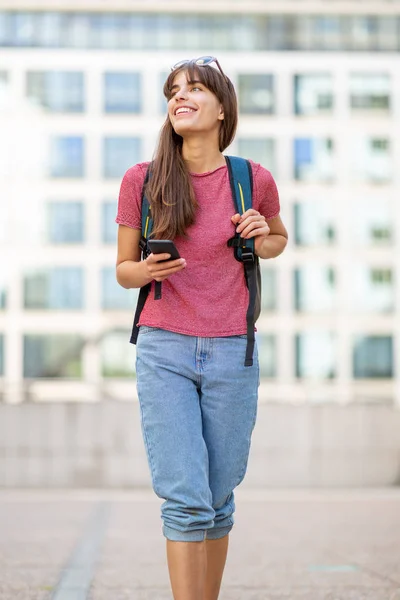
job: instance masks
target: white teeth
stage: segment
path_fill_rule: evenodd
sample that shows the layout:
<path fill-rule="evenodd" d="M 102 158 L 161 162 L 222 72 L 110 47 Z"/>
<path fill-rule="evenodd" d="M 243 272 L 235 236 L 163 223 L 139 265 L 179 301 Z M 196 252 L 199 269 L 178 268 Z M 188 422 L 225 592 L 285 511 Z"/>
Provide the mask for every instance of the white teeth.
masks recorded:
<path fill-rule="evenodd" d="M 183 107 L 178 109 L 177 110 L 175 114 L 177 115 L 183 113 L 195 112 L 193 111 L 195 110 L 187 107 Z"/>

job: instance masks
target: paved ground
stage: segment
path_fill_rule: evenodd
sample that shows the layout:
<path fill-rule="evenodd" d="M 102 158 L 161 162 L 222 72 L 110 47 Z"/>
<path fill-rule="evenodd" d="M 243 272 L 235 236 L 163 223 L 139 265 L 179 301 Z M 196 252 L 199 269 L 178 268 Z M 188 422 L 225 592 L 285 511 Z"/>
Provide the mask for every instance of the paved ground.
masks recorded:
<path fill-rule="evenodd" d="M 354 491 L 237 491 L 236 525 L 231 537 L 231 546 L 220 600 L 400 600 L 400 489 Z M 5 491 L 0 491 L 0 600 L 171 600 L 164 554 L 164 540 L 160 534 L 159 501 L 151 492 L 57 491 Z"/>

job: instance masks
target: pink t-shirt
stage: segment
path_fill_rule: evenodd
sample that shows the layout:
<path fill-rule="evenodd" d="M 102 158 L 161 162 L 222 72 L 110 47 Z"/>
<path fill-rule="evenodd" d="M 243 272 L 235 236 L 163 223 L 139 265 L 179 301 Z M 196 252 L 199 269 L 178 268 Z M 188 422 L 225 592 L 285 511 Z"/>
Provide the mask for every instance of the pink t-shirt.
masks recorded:
<path fill-rule="evenodd" d="M 188 239 L 177 237 L 174 241 L 180 254 L 187 262 L 187 267 L 162 282 L 162 299 L 154 301 L 154 281 L 141 315 L 139 324 L 160 328 L 183 334 L 205 337 L 240 335 L 246 333 L 246 313 L 248 305 L 248 292 L 245 281 L 243 265 L 235 259 L 233 249 L 227 246 L 227 241 L 235 234 L 235 227 L 231 221 L 235 211 L 229 180 L 228 170 L 225 165 L 210 172 L 191 175 L 198 206 L 196 221 L 187 231 Z M 140 163 L 130 168 L 125 174 L 121 184 L 116 223 L 141 230 L 141 192 L 147 168 L 149 163 Z M 261 166 L 251 161 L 253 173 L 253 207 L 268 219 L 276 217 L 280 211 L 278 191 L 271 173 Z"/>

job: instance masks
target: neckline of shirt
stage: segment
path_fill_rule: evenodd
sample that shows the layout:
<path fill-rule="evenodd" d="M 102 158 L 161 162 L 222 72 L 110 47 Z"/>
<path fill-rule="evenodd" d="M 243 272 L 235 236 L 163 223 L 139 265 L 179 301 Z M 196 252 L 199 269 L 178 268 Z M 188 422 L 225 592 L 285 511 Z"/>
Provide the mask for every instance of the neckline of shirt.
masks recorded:
<path fill-rule="evenodd" d="M 226 169 L 227 167 L 226 163 L 225 165 L 222 165 L 213 170 L 202 173 L 200 173 L 190 172 L 190 175 L 193 176 L 198 177 L 202 177 L 215 173 L 220 170 L 222 169 Z"/>

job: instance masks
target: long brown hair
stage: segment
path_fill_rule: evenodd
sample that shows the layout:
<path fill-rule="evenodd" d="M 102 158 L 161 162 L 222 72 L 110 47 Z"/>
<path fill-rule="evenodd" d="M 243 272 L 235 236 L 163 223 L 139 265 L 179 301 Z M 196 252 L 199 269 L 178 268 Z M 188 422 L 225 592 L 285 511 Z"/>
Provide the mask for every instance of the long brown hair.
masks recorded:
<path fill-rule="evenodd" d="M 160 239 L 173 239 L 177 236 L 185 236 L 187 228 L 194 223 L 197 205 L 189 173 L 182 156 L 183 138 L 175 133 L 168 115 L 161 130 L 158 144 L 151 167 L 151 175 L 146 186 L 146 196 L 150 204 L 153 218 L 153 226 L 152 237 Z M 216 69 L 210 66 L 197 66 L 191 61 L 172 71 L 165 82 L 163 92 L 168 101 L 171 97 L 171 89 L 176 76 L 180 71 L 185 71 L 188 83 L 195 81 L 199 81 L 216 96 L 223 108 L 225 118 L 221 122 L 219 134 L 219 149 L 222 153 L 232 142 L 237 128 L 238 112 L 236 95 L 232 82 L 226 78 Z"/>

